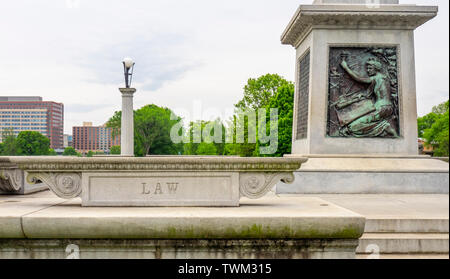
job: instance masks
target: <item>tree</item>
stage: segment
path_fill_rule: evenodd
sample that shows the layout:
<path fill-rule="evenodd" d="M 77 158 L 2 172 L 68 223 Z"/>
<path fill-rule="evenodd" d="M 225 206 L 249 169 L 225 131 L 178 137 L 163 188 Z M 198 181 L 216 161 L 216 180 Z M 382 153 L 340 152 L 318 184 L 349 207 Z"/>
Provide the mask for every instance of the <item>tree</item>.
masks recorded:
<path fill-rule="evenodd" d="M 80 154 L 72 147 L 66 147 L 63 153 L 63 156 L 79 156 Z"/>
<path fill-rule="evenodd" d="M 434 107 L 431 113 L 425 116 L 418 119 L 419 137 L 425 138 L 426 144 L 433 146 L 435 156 L 449 156 L 449 101 L 448 101 Z"/>
<path fill-rule="evenodd" d="M 184 155 L 224 155 L 225 149 L 225 134 L 226 130 L 224 124 L 218 119 L 214 121 L 202 121 L 190 122 L 188 131 L 187 131 L 190 141 L 184 145 Z M 206 143 L 203 146 L 202 143 Z M 214 153 L 211 152 L 214 150 Z"/>
<path fill-rule="evenodd" d="M 50 155 L 50 140 L 46 137 L 40 133 L 35 131 L 24 131 L 19 133 L 16 140 L 17 148 L 17 155 L 33 156 L 34 155 Z"/>
<path fill-rule="evenodd" d="M 244 98 L 235 105 L 237 111 L 244 111 L 247 109 L 255 110 L 256 115 L 256 119 L 258 119 L 258 109 L 262 108 L 279 107 L 282 105 L 282 101 L 276 103 L 277 96 L 279 93 L 280 88 L 286 88 L 283 90 L 290 90 L 295 87 L 293 83 L 276 74 L 267 74 L 256 79 L 249 79 L 247 84 L 244 88 Z M 244 143 L 236 143 L 236 138 L 234 135 L 234 143 L 226 145 L 226 149 L 225 153 L 228 155 L 238 155 L 243 157 L 260 156 L 257 143 L 258 139 L 254 144 L 253 139 L 249 138 L 249 136 L 253 131 L 257 131 L 257 124 L 254 120 L 247 117 L 243 114 L 236 113 L 231 121 L 233 123 L 237 130 L 244 130 Z M 288 150 L 291 143 L 291 136 L 289 137 L 284 137 L 278 142 L 282 144 L 285 151 Z M 286 120 L 292 110 L 290 107 L 284 114 L 282 127 L 287 127 L 288 123 Z M 288 99 L 286 104 L 293 106 L 293 102 Z M 281 134 L 283 135 L 288 134 L 288 129 Z M 285 91 L 290 94 L 291 91 Z"/>
<path fill-rule="evenodd" d="M 217 150 L 215 145 L 213 144 L 215 143 L 209 143 L 204 142 L 200 143 L 196 152 L 197 155 L 217 155 Z"/>
<path fill-rule="evenodd" d="M 269 144 L 261 145 L 259 140 L 256 150 L 260 156 L 282 157 L 286 154 L 290 154 L 292 146 L 292 134 L 293 116 L 294 96 L 295 88 L 293 84 L 289 84 L 283 86 L 278 89 L 278 93 L 271 99 L 267 107 L 266 126 L 266 131 L 270 131 L 270 109 L 278 109 L 278 146 L 276 154 L 271 154 L 263 155 L 259 154 L 259 150 L 261 146 L 268 146 Z"/>
<path fill-rule="evenodd" d="M 418 136 L 419 138 L 423 138 L 426 130 L 431 128 L 433 124 L 437 121 L 438 117 L 439 116 L 435 113 L 430 113 L 422 117 L 418 118 Z"/>
<path fill-rule="evenodd" d="M 149 154 L 158 155 L 174 155 L 179 154 L 182 150 L 182 144 L 177 144 L 173 143 L 170 137 L 170 133 L 172 126 L 181 121 L 181 118 L 175 116 L 174 119 L 170 119 L 173 113 L 169 108 L 162 108 L 155 105 L 147 105 L 134 112 L 134 120 L 135 156 L 144 156 Z M 121 112 L 116 112 L 108 121 L 107 126 L 114 129 L 114 131 L 119 131 L 121 123 Z"/>
<path fill-rule="evenodd" d="M 17 155 L 17 143 L 16 138 L 12 129 L 6 129 L 2 131 L 2 140 L 3 138 L 2 149 L 3 149 L 1 155 L 9 156 L 13 156 Z"/>
<path fill-rule="evenodd" d="M 96 154 L 92 151 L 88 151 L 88 154 L 87 152 L 86 157 L 92 157 Z"/>
<path fill-rule="evenodd" d="M 278 92 L 278 88 L 288 85 L 292 84 L 292 82 L 288 81 L 282 77 L 276 74 L 267 74 L 256 79 L 252 78 L 248 80 L 247 84 L 244 88 L 244 96 L 242 100 L 238 102 L 235 106 L 238 108 L 243 109 L 250 108 L 255 110 L 259 108 L 266 108 L 270 101 Z"/>
<path fill-rule="evenodd" d="M 448 157 L 449 155 L 449 110 L 439 117 L 437 121 L 433 124 L 431 128 L 426 130 L 424 134 L 424 138 L 426 139 L 427 144 L 432 144 L 434 152 L 434 156 L 444 156 Z"/>
<path fill-rule="evenodd" d="M 113 155 L 120 155 L 121 153 L 121 147 L 119 146 L 112 146 L 110 150 L 110 154 Z"/>

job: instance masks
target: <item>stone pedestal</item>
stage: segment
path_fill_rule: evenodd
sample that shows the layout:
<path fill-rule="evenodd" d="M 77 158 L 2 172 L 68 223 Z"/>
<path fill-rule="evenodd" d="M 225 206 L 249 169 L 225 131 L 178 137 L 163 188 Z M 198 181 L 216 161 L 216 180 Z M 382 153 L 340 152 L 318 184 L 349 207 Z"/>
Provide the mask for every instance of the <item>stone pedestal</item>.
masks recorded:
<path fill-rule="evenodd" d="M 59 259 L 70 258 L 93 259 L 119 258 L 136 259 L 278 259 L 288 258 L 295 259 L 354 259 L 359 237 L 364 233 L 365 217 L 318 198 L 289 198 L 267 197 L 261 200 L 253 200 L 243 199 L 241 208 L 81 208 L 79 199 L 63 202 L 55 197 L 46 199 L 38 198 L 16 199 L 15 203 L 0 204 L 0 259 L 34 258 Z"/>
<path fill-rule="evenodd" d="M 433 160 L 423 157 L 416 163 L 411 163 L 406 173 L 402 168 L 403 158 L 408 155 L 410 161 L 418 158 L 416 86 L 414 52 L 414 30 L 437 15 L 438 8 L 429 6 L 398 5 L 398 1 L 383 0 L 379 1 L 347 0 L 316 0 L 314 5 L 301 5 L 281 37 L 282 43 L 292 45 L 296 50 L 297 63 L 292 155 L 310 157 L 308 172 L 299 169 L 295 188 L 302 193 L 312 191 L 326 194 L 332 187 L 334 192 L 340 192 L 332 184 L 353 187 L 355 193 L 364 184 L 370 184 L 374 192 L 384 192 L 386 180 L 395 180 L 396 190 L 391 191 L 414 189 L 420 192 L 420 185 L 411 186 L 410 173 L 426 178 L 429 173 L 439 173 L 439 179 L 429 180 L 430 189 L 439 189 L 438 193 L 448 192 L 448 164 L 438 164 Z M 356 182 L 353 178 L 355 173 L 371 173 L 379 176 L 362 176 Z M 338 161 L 340 165 L 329 164 L 331 160 Z M 397 175 L 388 179 L 386 172 Z M 313 178 L 307 179 L 313 173 L 318 173 Z M 280 186 L 279 191 L 285 192 L 285 188 Z M 378 157 L 375 161 L 369 157 Z"/>
<path fill-rule="evenodd" d="M 38 180 L 44 182 L 58 197 L 66 199 L 81 197 L 83 206 L 119 206 L 123 207 L 194 206 L 227 207 L 239 207 L 241 197 L 256 199 L 263 197 L 279 182 L 290 183 L 294 182 L 293 172 L 305 162 L 306 158 L 250 158 L 228 157 L 192 157 L 170 156 L 168 157 L 147 157 L 143 158 L 123 157 L 99 157 L 89 158 L 67 157 L 8 157 L 9 161 L 28 173 L 26 180 L 30 183 Z"/>
<path fill-rule="evenodd" d="M 133 96 L 137 89 L 131 88 L 121 88 L 119 89 L 122 94 L 122 106 L 121 129 L 121 156 L 134 156 L 134 119 L 133 100 Z"/>

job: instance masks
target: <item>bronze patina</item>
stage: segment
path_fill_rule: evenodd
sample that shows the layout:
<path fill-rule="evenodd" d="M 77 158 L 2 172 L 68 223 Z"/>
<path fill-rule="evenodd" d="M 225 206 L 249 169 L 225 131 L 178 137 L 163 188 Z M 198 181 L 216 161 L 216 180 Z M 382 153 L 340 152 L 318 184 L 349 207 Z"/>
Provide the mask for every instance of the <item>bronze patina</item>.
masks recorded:
<path fill-rule="evenodd" d="M 328 122 L 327 132 L 329 137 L 374 138 L 398 138 L 400 134 L 398 96 L 398 78 L 397 47 L 331 47 L 329 66 L 330 70 L 329 81 Z"/>

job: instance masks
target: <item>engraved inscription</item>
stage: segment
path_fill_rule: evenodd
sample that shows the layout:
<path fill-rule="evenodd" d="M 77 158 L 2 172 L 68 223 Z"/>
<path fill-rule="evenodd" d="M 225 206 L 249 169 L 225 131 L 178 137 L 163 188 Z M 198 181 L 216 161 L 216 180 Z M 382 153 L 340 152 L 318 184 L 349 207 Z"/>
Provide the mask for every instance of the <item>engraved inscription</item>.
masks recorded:
<path fill-rule="evenodd" d="M 307 136 L 308 125 L 309 103 L 309 87 L 310 65 L 310 52 L 308 51 L 299 62 L 299 77 L 297 90 L 298 94 L 297 105 L 297 115 L 296 140 L 305 139 Z"/>
<path fill-rule="evenodd" d="M 159 195 L 163 195 L 167 194 L 172 195 L 176 195 L 178 189 L 179 183 L 175 182 L 170 182 L 166 183 L 157 183 L 153 185 L 152 185 L 148 183 L 141 183 L 142 187 L 142 191 L 141 194 L 144 195 L 155 195 L 155 196 Z"/>
<path fill-rule="evenodd" d="M 87 173 L 85 179 L 90 183 L 85 183 L 83 193 L 84 193 L 83 206 L 218 206 L 237 206 L 239 203 L 239 173 L 233 173 L 211 172 L 201 175 L 195 173 L 177 172 L 165 172 L 164 176 L 156 173 L 128 173 Z"/>

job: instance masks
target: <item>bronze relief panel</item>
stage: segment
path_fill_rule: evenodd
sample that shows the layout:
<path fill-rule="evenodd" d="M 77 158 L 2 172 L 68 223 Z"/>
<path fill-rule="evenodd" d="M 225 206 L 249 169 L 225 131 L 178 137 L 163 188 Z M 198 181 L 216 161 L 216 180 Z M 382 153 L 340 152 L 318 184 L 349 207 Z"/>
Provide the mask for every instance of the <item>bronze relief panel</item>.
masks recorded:
<path fill-rule="evenodd" d="M 328 114 L 327 133 L 328 137 L 362 138 L 396 138 L 400 137 L 399 112 L 398 62 L 397 47 L 330 47 L 329 68 Z"/>

